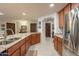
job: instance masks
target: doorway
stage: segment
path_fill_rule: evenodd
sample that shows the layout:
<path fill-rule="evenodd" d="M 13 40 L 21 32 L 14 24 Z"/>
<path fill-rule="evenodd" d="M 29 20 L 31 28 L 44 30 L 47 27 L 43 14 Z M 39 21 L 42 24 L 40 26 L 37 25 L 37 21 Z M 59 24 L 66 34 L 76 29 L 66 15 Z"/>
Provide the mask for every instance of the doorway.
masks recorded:
<path fill-rule="evenodd" d="M 51 23 L 45 23 L 45 36 L 47 37 L 51 37 Z"/>
<path fill-rule="evenodd" d="M 53 38 L 54 36 L 54 18 L 50 17 L 46 18 L 44 20 L 44 26 L 43 24 L 44 28 L 44 32 L 46 32 L 44 34 L 45 38 Z"/>

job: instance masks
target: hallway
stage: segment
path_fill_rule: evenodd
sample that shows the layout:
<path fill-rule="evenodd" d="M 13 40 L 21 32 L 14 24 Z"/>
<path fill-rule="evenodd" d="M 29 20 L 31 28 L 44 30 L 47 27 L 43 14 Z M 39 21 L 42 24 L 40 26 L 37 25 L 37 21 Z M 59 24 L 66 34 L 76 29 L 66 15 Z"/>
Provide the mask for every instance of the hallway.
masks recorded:
<path fill-rule="evenodd" d="M 45 42 L 43 43 L 41 43 L 31 46 L 28 52 L 27 53 L 28 56 L 58 56 L 57 52 L 55 50 L 53 44 L 53 40 L 52 42 L 51 38 L 47 38 Z"/>

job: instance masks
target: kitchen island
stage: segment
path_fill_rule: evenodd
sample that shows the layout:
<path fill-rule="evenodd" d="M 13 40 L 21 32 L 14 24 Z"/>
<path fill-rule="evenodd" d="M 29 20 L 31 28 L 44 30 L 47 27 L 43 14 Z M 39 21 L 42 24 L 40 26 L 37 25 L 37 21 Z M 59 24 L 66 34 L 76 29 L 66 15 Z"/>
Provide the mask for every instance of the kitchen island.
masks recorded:
<path fill-rule="evenodd" d="M 13 41 L 15 42 L 8 43 L 10 44 L 4 44 L 6 45 L 2 44 L 4 45 L 0 45 L 0 52 L 2 52 L 6 50 L 7 54 L 10 56 L 24 56 L 27 52 L 30 46 L 36 44 L 40 42 L 40 33 L 20 33 L 18 34 L 7 36 L 6 40 L 9 40 L 7 39 L 18 37 L 20 39 Z"/>

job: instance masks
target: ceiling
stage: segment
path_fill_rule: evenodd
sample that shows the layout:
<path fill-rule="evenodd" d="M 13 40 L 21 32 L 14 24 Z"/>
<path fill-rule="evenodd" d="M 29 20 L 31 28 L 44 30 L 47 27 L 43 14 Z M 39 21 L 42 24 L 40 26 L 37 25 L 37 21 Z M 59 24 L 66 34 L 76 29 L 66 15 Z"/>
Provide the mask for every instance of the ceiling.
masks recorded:
<path fill-rule="evenodd" d="M 30 20 L 34 20 L 39 17 L 44 16 L 51 14 L 54 14 L 52 13 L 57 12 L 63 8 L 66 4 L 67 3 L 55 3 L 54 7 L 49 7 L 49 4 L 51 3 L 0 3 L 0 12 L 4 13 L 4 15 L 0 15 L 0 20 L 3 19 L 15 19 L 13 20 L 18 19 L 23 19 Z M 22 14 L 24 11 L 26 14 L 24 17 Z"/>

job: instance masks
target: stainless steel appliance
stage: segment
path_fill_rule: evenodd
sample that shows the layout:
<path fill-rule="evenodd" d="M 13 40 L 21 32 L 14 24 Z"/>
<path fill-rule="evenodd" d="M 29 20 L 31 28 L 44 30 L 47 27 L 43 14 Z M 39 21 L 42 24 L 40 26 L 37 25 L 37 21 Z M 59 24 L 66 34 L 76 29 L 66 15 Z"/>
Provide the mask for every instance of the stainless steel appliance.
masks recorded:
<path fill-rule="evenodd" d="M 67 14 L 66 14 L 64 18 L 65 18 L 65 22 L 64 31 L 64 43 L 67 48 L 71 50 L 74 54 L 79 55 L 79 8 L 76 8 L 72 10 Z"/>

